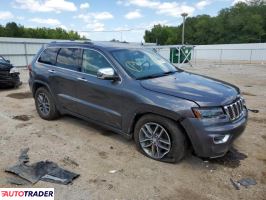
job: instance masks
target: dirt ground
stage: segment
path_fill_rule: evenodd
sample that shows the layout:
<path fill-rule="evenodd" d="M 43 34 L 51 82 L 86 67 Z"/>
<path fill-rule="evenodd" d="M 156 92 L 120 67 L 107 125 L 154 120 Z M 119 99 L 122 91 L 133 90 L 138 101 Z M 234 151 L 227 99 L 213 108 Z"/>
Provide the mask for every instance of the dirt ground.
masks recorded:
<path fill-rule="evenodd" d="M 68 186 L 39 181 L 36 185 L 25 185 L 21 187 L 50 187 L 55 188 L 55 199 L 64 200 L 111 199 L 154 199 L 203 200 L 207 199 L 218 200 L 232 199 L 261 200 L 266 199 L 266 93 L 266 65 L 221 65 L 207 64 L 203 66 L 186 67 L 187 70 L 224 80 L 239 86 L 243 93 L 249 108 L 258 109 L 259 113 L 250 113 L 248 125 L 243 135 L 235 141 L 235 147 L 241 152 L 247 155 L 247 158 L 241 161 L 241 165 L 235 168 L 220 164 L 216 164 L 209 161 L 205 161 L 190 154 L 180 163 L 176 164 L 161 163 L 147 158 L 137 151 L 133 142 L 111 132 L 89 123 L 69 116 L 64 116 L 55 121 L 44 121 L 38 115 L 35 109 L 33 100 L 29 94 L 29 88 L 27 84 L 27 70 L 21 70 L 21 78 L 24 84 L 18 89 L 0 90 L 0 187 L 17 187 L 8 183 L 6 179 L 12 175 L 3 172 L 5 168 L 16 163 L 20 150 L 26 147 L 30 148 L 29 154 L 31 162 L 46 160 L 54 161 L 64 168 L 80 174 L 80 177 L 75 180 Z M 230 179 L 237 180 L 251 176 L 257 181 L 257 185 L 237 190 L 232 186 Z M 115 173 L 109 173 L 110 170 L 119 170 Z"/>

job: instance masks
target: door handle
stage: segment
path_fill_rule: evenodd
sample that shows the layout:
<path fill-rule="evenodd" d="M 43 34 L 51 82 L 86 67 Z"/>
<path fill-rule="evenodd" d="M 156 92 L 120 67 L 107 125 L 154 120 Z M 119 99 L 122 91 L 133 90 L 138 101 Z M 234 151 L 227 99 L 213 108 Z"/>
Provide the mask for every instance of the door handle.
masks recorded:
<path fill-rule="evenodd" d="M 50 73 L 55 73 L 56 71 L 51 69 L 47 71 Z"/>
<path fill-rule="evenodd" d="M 76 79 L 80 80 L 78 81 L 89 82 L 84 78 L 80 77 Z"/>

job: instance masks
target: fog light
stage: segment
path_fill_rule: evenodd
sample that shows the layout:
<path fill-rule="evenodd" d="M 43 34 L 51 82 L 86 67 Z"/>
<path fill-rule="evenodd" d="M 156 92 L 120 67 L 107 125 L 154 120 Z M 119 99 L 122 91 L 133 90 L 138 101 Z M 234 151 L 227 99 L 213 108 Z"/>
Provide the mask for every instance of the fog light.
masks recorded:
<path fill-rule="evenodd" d="M 225 135 L 220 135 L 216 136 L 218 135 L 214 136 L 213 135 L 213 140 L 214 144 L 222 144 L 227 142 L 230 136 L 229 134 Z"/>

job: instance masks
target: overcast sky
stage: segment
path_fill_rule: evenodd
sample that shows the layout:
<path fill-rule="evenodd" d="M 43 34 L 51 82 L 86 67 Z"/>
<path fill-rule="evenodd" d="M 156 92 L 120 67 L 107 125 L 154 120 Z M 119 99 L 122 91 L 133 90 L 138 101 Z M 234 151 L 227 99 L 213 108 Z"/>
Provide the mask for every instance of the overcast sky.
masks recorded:
<path fill-rule="evenodd" d="M 232 6 L 236 2 L 242 0 L 180 0 L 182 1 L 161 0 L 78 0 L 0 0 L 0 23 L 4 26 L 7 22 L 14 21 L 27 27 L 61 27 L 67 30 L 74 30 L 87 37 L 93 40 L 110 40 L 114 38 L 119 40 L 121 39 L 132 42 L 139 42 L 143 41 L 144 30 L 149 29 L 155 24 L 161 23 L 167 25 L 179 25 L 182 20 L 180 16 L 181 12 L 187 12 L 191 17 L 200 14 L 208 14 L 212 16 L 217 15 L 218 11 L 223 8 Z M 132 30 L 121 33 L 119 32 L 81 32 L 84 31 L 112 31 L 115 30 Z"/>

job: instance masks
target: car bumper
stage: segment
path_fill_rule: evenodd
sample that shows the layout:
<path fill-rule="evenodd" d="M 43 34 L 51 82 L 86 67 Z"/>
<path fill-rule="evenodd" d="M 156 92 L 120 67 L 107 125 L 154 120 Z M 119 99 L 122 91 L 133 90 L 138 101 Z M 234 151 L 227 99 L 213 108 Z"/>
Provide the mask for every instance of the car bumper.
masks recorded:
<path fill-rule="evenodd" d="M 209 157 L 211 158 L 223 156 L 227 152 L 231 146 L 233 142 L 245 129 L 247 123 L 248 115 L 247 109 L 244 109 L 242 116 L 236 120 L 229 122 L 211 122 L 195 119 L 197 118 L 189 118 L 182 121 L 181 123 L 185 129 L 189 137 L 195 152 L 198 156 L 203 157 Z"/>
<path fill-rule="evenodd" d="M 4 87 L 13 86 L 11 87 L 16 87 L 20 85 L 21 84 L 20 80 L 19 73 L 11 73 L 13 74 L 7 73 L 0 73 L 0 85 Z"/>

